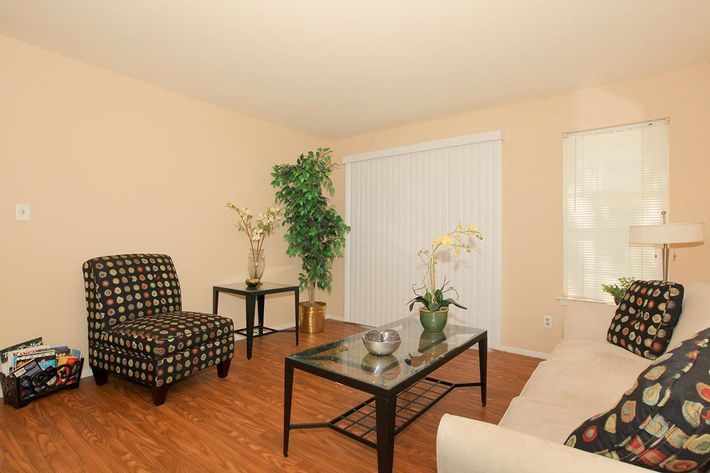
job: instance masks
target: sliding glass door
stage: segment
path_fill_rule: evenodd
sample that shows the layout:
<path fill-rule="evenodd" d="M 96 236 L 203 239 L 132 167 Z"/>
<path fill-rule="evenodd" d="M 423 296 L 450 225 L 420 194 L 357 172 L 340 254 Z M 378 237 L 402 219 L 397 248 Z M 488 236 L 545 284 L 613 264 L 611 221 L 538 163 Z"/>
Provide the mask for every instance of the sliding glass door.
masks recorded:
<path fill-rule="evenodd" d="M 489 330 L 489 341 L 493 347 L 499 344 L 500 322 L 501 228 L 501 132 L 490 132 L 374 152 L 345 158 L 346 174 L 346 220 L 352 228 L 346 254 L 346 285 L 345 316 L 348 321 L 375 326 L 409 315 L 406 303 L 413 296 L 412 287 L 421 287 L 426 268 L 416 254 L 418 250 L 429 248 L 434 238 L 454 229 L 458 223 L 475 223 L 483 234 L 485 240 L 477 242 L 472 252 L 454 258 L 453 252 L 445 252 L 437 266 L 439 284 L 444 274 L 460 294 L 459 300 L 468 310 L 451 307 L 450 323 L 480 327 Z"/>

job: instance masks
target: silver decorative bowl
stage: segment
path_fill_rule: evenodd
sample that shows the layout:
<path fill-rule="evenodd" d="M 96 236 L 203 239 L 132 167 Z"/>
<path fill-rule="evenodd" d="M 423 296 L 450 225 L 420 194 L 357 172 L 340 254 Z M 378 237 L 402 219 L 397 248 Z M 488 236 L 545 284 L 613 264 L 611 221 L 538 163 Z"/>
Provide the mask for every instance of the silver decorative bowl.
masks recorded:
<path fill-rule="evenodd" d="M 399 347 L 402 341 L 398 333 L 394 330 L 391 329 L 380 332 L 376 330 L 372 330 L 366 333 L 362 338 L 364 344 L 369 353 L 379 356 L 385 356 L 394 353 Z"/>
<path fill-rule="evenodd" d="M 399 362 L 397 358 L 391 355 L 378 356 L 374 354 L 369 353 L 362 358 L 361 367 L 364 371 L 371 373 L 376 376 L 383 376 L 390 373 L 396 375 L 401 370 Z"/>

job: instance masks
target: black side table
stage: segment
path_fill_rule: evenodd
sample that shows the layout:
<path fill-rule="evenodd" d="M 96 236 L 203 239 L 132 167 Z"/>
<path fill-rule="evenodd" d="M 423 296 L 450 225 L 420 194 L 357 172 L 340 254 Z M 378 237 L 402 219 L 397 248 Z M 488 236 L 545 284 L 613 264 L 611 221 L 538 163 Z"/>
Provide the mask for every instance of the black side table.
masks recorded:
<path fill-rule="evenodd" d="M 233 283 L 217 286 L 213 286 L 213 313 L 218 314 L 219 294 L 222 292 L 244 296 L 246 297 L 246 320 L 247 328 L 235 329 L 235 333 L 246 337 L 247 341 L 247 359 L 251 359 L 252 355 L 253 338 L 280 332 L 289 332 L 292 330 L 285 330 L 281 331 L 264 326 L 264 317 L 265 295 L 288 292 L 294 292 L 295 300 L 295 323 L 296 345 L 299 345 L 299 286 L 277 284 L 262 282 L 262 284 L 255 288 L 248 288 L 245 283 Z M 258 306 L 258 326 L 255 330 L 254 321 L 255 304 Z"/>

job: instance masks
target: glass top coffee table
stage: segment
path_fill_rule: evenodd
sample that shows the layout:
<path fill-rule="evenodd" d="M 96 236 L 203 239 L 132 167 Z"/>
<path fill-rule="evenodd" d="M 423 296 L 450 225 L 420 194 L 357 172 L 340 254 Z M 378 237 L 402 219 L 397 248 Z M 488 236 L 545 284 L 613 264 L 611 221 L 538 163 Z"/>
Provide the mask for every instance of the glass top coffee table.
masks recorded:
<path fill-rule="evenodd" d="M 362 341 L 363 332 L 287 356 L 285 360 L 284 423 L 283 455 L 288 456 L 289 432 L 294 429 L 329 428 L 378 450 L 378 473 L 390 473 L 393 467 L 394 437 L 455 388 L 480 386 L 482 406 L 486 406 L 487 331 L 481 329 L 448 324 L 443 332 L 428 332 L 423 329 L 417 317 L 410 317 L 382 326 L 377 330 L 394 329 L 398 331 L 403 341 L 393 355 L 379 356 L 369 354 Z M 299 369 L 374 395 L 367 400 L 325 423 L 290 424 L 294 370 Z M 435 370 L 478 343 L 480 382 L 454 383 L 428 376 Z"/>

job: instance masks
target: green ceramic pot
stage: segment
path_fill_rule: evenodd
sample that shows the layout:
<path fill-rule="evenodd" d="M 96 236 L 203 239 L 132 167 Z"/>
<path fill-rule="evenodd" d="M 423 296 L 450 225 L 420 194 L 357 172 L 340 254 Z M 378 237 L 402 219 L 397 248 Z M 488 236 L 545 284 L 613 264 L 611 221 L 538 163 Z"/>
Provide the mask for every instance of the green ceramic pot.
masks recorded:
<path fill-rule="evenodd" d="M 420 321 L 424 329 L 425 330 L 431 332 L 442 332 L 446 325 L 448 318 L 448 307 L 437 311 L 428 311 L 421 308 L 419 309 L 420 315 Z"/>

